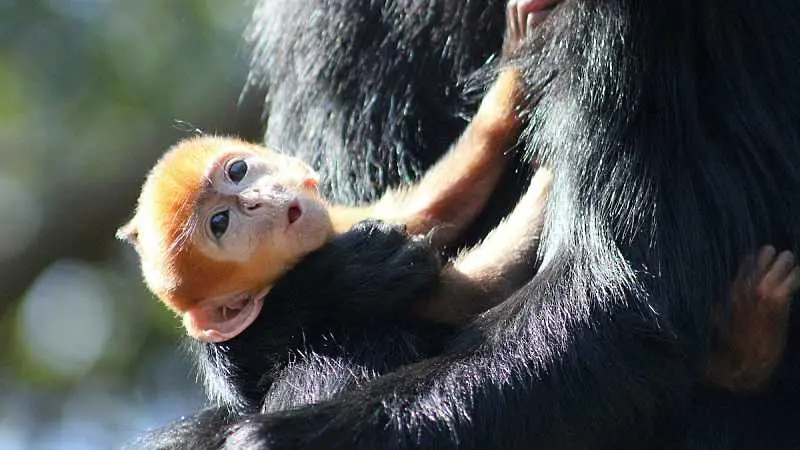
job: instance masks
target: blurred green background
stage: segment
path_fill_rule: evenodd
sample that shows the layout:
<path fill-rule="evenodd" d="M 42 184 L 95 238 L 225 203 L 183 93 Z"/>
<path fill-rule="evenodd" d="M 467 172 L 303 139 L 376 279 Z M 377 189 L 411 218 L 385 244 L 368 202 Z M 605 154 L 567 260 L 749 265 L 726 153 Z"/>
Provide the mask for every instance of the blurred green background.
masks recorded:
<path fill-rule="evenodd" d="M 146 171 L 169 145 L 196 129 L 257 139 L 259 131 L 257 92 L 239 100 L 246 76 L 246 51 L 240 37 L 246 25 L 253 2 L 209 0 L 0 0 L 0 449 L 68 448 L 72 449 L 117 448 L 149 429 L 197 409 L 203 398 L 188 358 L 181 352 L 179 323 L 143 288 L 134 252 L 113 238 L 114 230 L 129 217 Z"/>

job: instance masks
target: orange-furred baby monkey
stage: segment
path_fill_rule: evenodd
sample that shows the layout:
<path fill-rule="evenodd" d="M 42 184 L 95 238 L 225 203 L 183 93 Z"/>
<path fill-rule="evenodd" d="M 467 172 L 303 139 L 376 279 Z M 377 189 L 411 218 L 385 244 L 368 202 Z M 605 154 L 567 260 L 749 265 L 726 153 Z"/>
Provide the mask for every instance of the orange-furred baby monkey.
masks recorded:
<path fill-rule="evenodd" d="M 347 230 L 357 221 L 372 218 L 405 225 L 410 234 L 423 234 L 442 224 L 434 238 L 437 244 L 449 243 L 482 210 L 506 164 L 506 150 L 517 135 L 518 120 L 515 115 L 518 75 L 510 70 L 501 75 L 486 96 L 475 117 L 451 151 L 415 185 L 390 192 L 377 202 L 365 207 L 346 207 L 328 204 L 317 194 L 317 174 L 301 161 L 260 146 L 221 137 L 198 137 L 182 141 L 168 151 L 151 171 L 144 185 L 134 218 L 118 234 L 132 242 L 140 254 L 143 273 L 148 287 L 171 308 L 182 315 L 188 333 L 203 341 L 222 341 L 232 338 L 245 329 L 260 312 L 262 299 L 276 280 L 307 254 L 320 247 L 334 235 Z M 466 282 L 479 268 L 457 275 Z M 546 189 L 547 183 L 541 175 L 540 190 Z M 482 284 L 485 280 L 477 274 L 475 281 Z M 440 317 L 444 321 L 460 319 Z"/>
<path fill-rule="evenodd" d="M 437 246 L 451 242 L 483 208 L 507 162 L 505 152 L 516 140 L 519 124 L 515 111 L 520 89 L 519 75 L 511 68 L 501 74 L 457 144 L 416 185 L 391 191 L 374 204 L 364 207 L 347 207 L 329 204 L 317 194 L 317 174 L 302 161 L 240 140 L 216 137 L 199 137 L 182 141 L 168 151 L 151 171 L 144 185 L 133 220 L 120 229 L 119 236 L 133 243 L 140 256 L 143 273 L 148 287 L 172 309 L 182 315 L 188 334 L 202 341 L 217 342 L 233 338 L 247 328 L 260 313 L 264 296 L 278 279 L 307 254 L 321 247 L 326 241 L 364 219 L 373 218 L 406 225 L 408 233 L 424 234 L 441 225 L 434 237 Z M 416 306 L 415 312 L 421 319 L 458 324 L 496 304 L 533 275 L 529 263 L 536 249 L 545 201 L 553 177 L 541 167 L 513 212 L 483 242 L 443 269 L 439 294 Z M 800 284 L 800 273 L 785 257 L 759 263 L 754 274 L 741 273 L 731 291 L 735 306 L 730 328 L 721 336 L 728 347 L 714 355 L 707 377 L 718 384 L 740 389 L 762 382 L 780 358 L 785 328 L 778 328 L 766 349 L 752 345 L 771 324 L 786 322 L 789 300 Z M 509 2 L 509 28 L 504 51 L 513 51 L 532 20 L 520 21 L 530 0 Z M 749 305 L 736 299 L 754 291 L 743 280 L 754 279 L 756 301 Z M 752 315 L 750 311 L 772 308 L 779 313 Z M 751 339 L 741 339 L 740 328 Z"/>

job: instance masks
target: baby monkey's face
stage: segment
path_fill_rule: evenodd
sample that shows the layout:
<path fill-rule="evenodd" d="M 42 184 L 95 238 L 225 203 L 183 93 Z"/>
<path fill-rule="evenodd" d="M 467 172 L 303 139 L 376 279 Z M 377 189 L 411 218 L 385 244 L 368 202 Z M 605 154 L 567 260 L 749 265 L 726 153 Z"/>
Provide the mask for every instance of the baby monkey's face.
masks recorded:
<path fill-rule="evenodd" d="M 224 153 L 212 160 L 206 175 L 206 186 L 197 202 L 193 238 L 198 247 L 211 258 L 224 261 L 243 261 L 264 262 L 296 259 L 321 246 L 330 236 L 332 228 L 326 207 L 317 191 L 317 176 L 311 169 L 299 160 L 267 150 L 262 153 L 235 151 Z"/>
<path fill-rule="evenodd" d="M 149 174 L 142 191 L 134 218 L 119 230 L 117 236 L 133 244 L 140 256 L 143 275 L 148 286 L 171 309 L 182 315 L 187 332 L 198 339 L 215 342 L 230 339 L 248 327 L 260 312 L 264 296 L 274 282 L 308 253 L 322 246 L 334 232 L 327 207 L 317 192 L 317 174 L 300 160 L 280 154 L 269 149 L 234 139 L 209 136 L 184 140 L 166 152 Z"/>

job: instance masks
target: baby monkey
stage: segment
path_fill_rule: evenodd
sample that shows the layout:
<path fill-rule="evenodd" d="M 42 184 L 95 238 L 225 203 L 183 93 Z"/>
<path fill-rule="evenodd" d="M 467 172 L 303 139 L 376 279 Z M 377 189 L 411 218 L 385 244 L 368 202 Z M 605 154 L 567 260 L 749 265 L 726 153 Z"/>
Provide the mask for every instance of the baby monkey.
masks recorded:
<path fill-rule="evenodd" d="M 240 140 L 218 137 L 196 137 L 177 143 L 157 163 L 145 181 L 133 219 L 118 232 L 118 236 L 131 242 L 139 253 L 146 285 L 170 308 L 182 315 L 187 334 L 203 341 L 218 342 L 233 338 L 247 328 L 260 312 L 264 297 L 274 283 L 302 258 L 359 221 L 370 218 L 403 225 L 409 234 L 425 234 L 436 228 L 432 238 L 437 247 L 451 242 L 483 208 L 507 162 L 506 148 L 514 142 L 520 124 L 515 114 L 519 80 L 516 71 L 503 72 L 486 96 L 472 121 L 452 149 L 415 185 L 390 191 L 374 204 L 362 207 L 349 207 L 329 204 L 317 193 L 318 175 L 300 160 Z M 465 270 L 456 262 L 441 273 L 463 295 L 474 291 L 473 299 L 493 297 L 507 290 L 509 282 L 483 270 L 489 264 L 498 269 L 521 262 L 514 259 L 520 252 L 507 253 L 503 247 L 483 263 L 464 256 Z M 533 226 L 549 183 L 549 175 L 542 171 L 528 197 L 530 206 L 524 214 L 531 219 L 514 221 L 526 225 L 510 239 L 518 248 L 531 247 L 538 228 Z M 422 307 L 419 315 L 453 324 L 487 307 L 470 308 L 470 300 L 462 297 L 457 308 Z"/>
<path fill-rule="evenodd" d="M 465 131 L 449 152 L 414 185 L 390 191 L 371 206 L 350 207 L 331 204 L 318 195 L 318 175 L 302 161 L 254 144 L 223 137 L 197 137 L 181 141 L 166 152 L 151 171 L 144 184 L 133 219 L 119 230 L 118 236 L 130 242 L 138 252 L 146 285 L 171 309 L 181 315 L 188 335 L 204 342 L 226 342 L 243 331 L 258 317 L 266 294 L 277 280 L 307 255 L 359 221 L 370 218 L 404 225 L 410 234 L 431 234 L 435 246 L 450 244 L 484 207 L 507 163 L 507 151 L 515 142 L 521 125 L 515 111 L 522 92 L 520 74 L 512 67 L 501 72 Z M 410 308 L 419 319 L 458 324 L 496 304 L 529 280 L 552 176 L 545 168 L 538 168 L 528 189 L 510 215 L 481 243 L 442 268 L 439 292 L 430 299 L 423 299 Z M 504 56 L 514 51 L 532 26 L 543 20 L 549 10 L 543 11 L 535 0 L 510 1 Z M 721 379 L 752 352 L 747 340 L 731 339 L 724 352 L 737 353 L 742 358 L 719 358 L 709 377 Z M 784 288 L 775 304 L 787 305 L 800 277 L 789 263 L 790 270 L 775 279 Z M 762 325 L 742 326 L 748 333 L 767 330 L 778 319 L 768 314 Z M 740 297 L 752 287 L 739 282 L 733 287 L 734 298 Z M 731 311 L 738 317 L 759 306 L 745 306 Z M 759 266 L 757 274 L 769 273 L 777 262 L 769 261 L 766 268 Z M 755 341 L 759 335 L 747 334 Z M 752 276 L 749 272 L 737 280 Z"/>

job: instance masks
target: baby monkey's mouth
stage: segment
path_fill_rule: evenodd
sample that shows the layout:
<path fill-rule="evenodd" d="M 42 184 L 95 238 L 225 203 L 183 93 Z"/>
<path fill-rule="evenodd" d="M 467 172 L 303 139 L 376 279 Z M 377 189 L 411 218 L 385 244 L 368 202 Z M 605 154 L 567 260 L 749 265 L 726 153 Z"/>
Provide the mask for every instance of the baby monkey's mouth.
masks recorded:
<path fill-rule="evenodd" d="M 302 210 L 298 201 L 294 200 L 289 205 L 287 213 L 288 221 L 290 225 L 296 222 L 302 215 Z"/>

